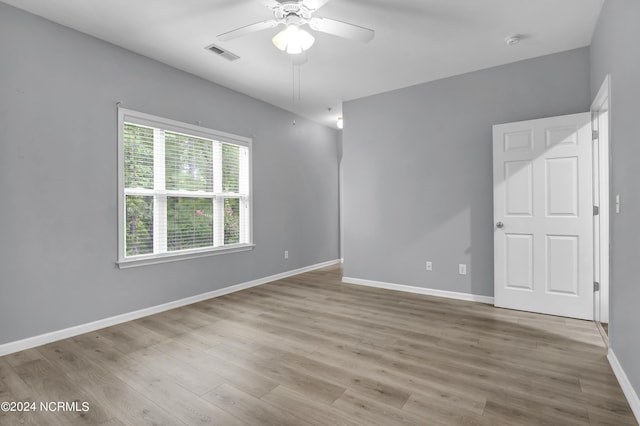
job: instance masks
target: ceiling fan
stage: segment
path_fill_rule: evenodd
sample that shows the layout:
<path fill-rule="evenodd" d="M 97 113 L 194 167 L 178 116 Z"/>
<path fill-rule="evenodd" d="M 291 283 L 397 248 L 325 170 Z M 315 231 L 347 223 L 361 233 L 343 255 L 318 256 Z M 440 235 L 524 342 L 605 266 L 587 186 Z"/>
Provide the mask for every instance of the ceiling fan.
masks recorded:
<path fill-rule="evenodd" d="M 241 27 L 218 35 L 217 39 L 221 41 L 227 41 L 256 32 L 276 27 L 280 25 L 285 25 L 286 29 L 278 33 L 272 40 L 276 47 L 290 54 L 299 54 L 311 47 L 315 40 L 313 36 L 300 27 L 307 25 L 313 30 L 361 42 L 367 42 L 374 38 L 375 33 L 373 30 L 356 25 L 331 19 L 311 16 L 330 0 L 260 0 L 263 4 L 271 9 L 275 18 Z"/>

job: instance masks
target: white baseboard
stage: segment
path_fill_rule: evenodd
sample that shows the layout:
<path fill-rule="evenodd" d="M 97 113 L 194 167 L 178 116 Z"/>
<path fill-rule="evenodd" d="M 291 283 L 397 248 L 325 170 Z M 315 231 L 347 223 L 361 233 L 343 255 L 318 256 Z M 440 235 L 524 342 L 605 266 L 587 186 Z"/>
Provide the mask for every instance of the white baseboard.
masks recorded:
<path fill-rule="evenodd" d="M 607 356 L 607 357 L 614 373 L 633 412 L 639 424 L 640 422 L 640 398 L 634 389 L 615 354 L 610 347 Z"/>
<path fill-rule="evenodd" d="M 44 334 L 0 345 L 0 356 L 6 355 L 64 339 L 122 323 L 195 303 L 264 284 L 281 279 L 322 268 L 340 263 L 339 259 L 305 267 L 234 285 L 205 293 L 131 312 L 99 320 Z"/>
<path fill-rule="evenodd" d="M 384 282 L 348 277 L 343 277 L 342 281 L 346 283 L 366 286 L 413 293 L 461 300 L 478 302 L 488 304 L 494 304 L 494 299 L 493 297 L 457 292 L 411 286 Z"/>

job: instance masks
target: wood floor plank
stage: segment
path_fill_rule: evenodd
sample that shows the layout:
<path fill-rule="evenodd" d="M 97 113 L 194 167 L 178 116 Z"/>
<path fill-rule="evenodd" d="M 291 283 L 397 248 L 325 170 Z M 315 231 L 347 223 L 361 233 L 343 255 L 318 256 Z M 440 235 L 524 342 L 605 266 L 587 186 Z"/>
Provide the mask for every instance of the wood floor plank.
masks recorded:
<path fill-rule="evenodd" d="M 409 397 L 409 392 L 405 389 L 395 386 L 384 379 L 374 379 L 350 369 L 345 369 L 338 367 L 334 364 L 320 361 L 308 357 L 291 354 L 287 354 L 280 357 L 283 362 L 290 366 L 291 370 L 304 374 L 313 375 L 324 378 L 346 389 L 353 389 L 373 400 L 390 406 L 391 407 L 402 408 Z"/>
<path fill-rule="evenodd" d="M 277 408 L 232 386 L 227 384 L 223 384 L 202 397 L 220 408 L 229 412 L 249 425 L 280 426 L 302 426 L 310 424 L 302 418 Z"/>
<path fill-rule="evenodd" d="M 588 408 L 589 414 L 590 426 L 633 426 L 637 425 L 632 415 L 626 414 L 618 414 L 612 413 L 606 410 L 600 410 L 596 408 Z"/>
<path fill-rule="evenodd" d="M 71 425 L 88 425 L 97 424 L 105 421 L 109 418 L 100 404 L 91 404 L 90 398 L 84 389 L 78 389 L 62 371 L 46 359 L 36 359 L 31 361 L 20 364 L 15 370 L 20 377 L 33 390 L 33 400 L 36 404 L 38 416 L 41 422 L 53 424 L 58 422 Z M 58 402 L 73 404 L 78 404 L 78 409 L 60 409 L 56 407 Z M 89 409 L 85 411 L 79 407 L 84 402 L 89 403 Z M 48 409 L 42 409 L 42 402 Z"/>
<path fill-rule="evenodd" d="M 224 347 L 219 351 L 212 353 L 216 360 L 224 360 L 237 365 L 242 368 L 261 374 L 277 383 L 295 390 L 301 394 L 325 403 L 331 403 L 343 393 L 346 389 L 343 387 L 325 379 L 326 374 L 309 374 L 309 372 L 303 371 L 288 363 L 286 359 L 275 359 L 271 358 L 265 359 L 258 356 L 250 357 L 243 359 L 236 356 L 230 351 L 226 357 Z"/>
<path fill-rule="evenodd" d="M 589 425 L 588 413 L 585 410 L 586 418 L 582 415 L 576 419 L 569 416 L 556 416 L 546 407 L 540 407 L 543 409 L 538 409 L 534 406 L 516 404 L 511 400 L 495 400 L 491 399 L 487 401 L 483 415 L 488 418 L 507 423 L 515 424 L 538 425 L 552 425 L 556 424 L 561 425 Z"/>
<path fill-rule="evenodd" d="M 330 364 L 337 367 L 368 377 L 383 377 L 385 381 L 392 384 L 397 388 L 411 393 L 409 400 L 404 401 L 403 408 L 407 406 L 412 396 L 418 399 L 427 399 L 443 407 L 454 406 L 456 411 L 466 411 L 477 414 L 482 414 L 486 400 L 485 394 L 465 388 L 455 387 L 448 383 L 442 384 L 432 381 L 422 379 L 409 372 L 390 369 L 372 362 L 365 361 L 349 354 L 328 350 L 321 350 L 307 356 L 309 359 Z"/>
<path fill-rule="evenodd" d="M 186 424 L 211 425 L 216 425 L 220 424 L 241 426 L 243 423 L 234 417 L 210 404 L 198 396 L 179 385 L 167 375 L 160 371 L 155 370 L 131 358 L 127 358 L 127 361 L 120 364 L 120 368 L 112 371 L 113 374 L 152 401 L 165 408 Z"/>
<path fill-rule="evenodd" d="M 335 408 L 341 410 L 358 419 L 363 424 L 367 424 L 383 426 L 406 425 L 422 426 L 426 424 L 441 425 L 447 425 L 429 416 L 422 415 L 413 413 L 413 412 L 396 408 L 374 401 L 351 390 L 350 389 L 332 404 Z"/>
<path fill-rule="evenodd" d="M 144 395 L 131 387 L 115 375 L 102 367 L 102 360 L 98 352 L 87 354 L 78 347 L 77 353 L 93 365 L 91 369 L 70 371 L 67 374 L 75 385 L 84 389 L 90 396 L 90 401 L 94 404 L 99 403 L 107 413 L 113 416 L 108 422 L 146 425 L 170 425 L 183 424 L 181 421 L 160 405 L 153 402 Z"/>
<path fill-rule="evenodd" d="M 208 325 L 188 332 L 178 336 L 169 341 L 172 342 L 182 343 L 202 350 L 206 350 L 218 344 L 223 342 L 224 339 L 211 330 Z M 217 320 L 212 323 L 217 323 Z"/>
<path fill-rule="evenodd" d="M 130 358 L 142 364 L 146 367 L 162 373 L 168 376 L 177 384 L 197 395 L 200 396 L 206 393 L 225 382 L 222 377 L 210 371 L 196 368 L 185 362 L 176 359 L 152 347 L 135 352 Z"/>
<path fill-rule="evenodd" d="M 119 419 L 114 417 L 99 425 L 97 426 L 125 426 L 128 425 Z"/>
<path fill-rule="evenodd" d="M 137 322 L 133 321 L 125 324 L 121 324 L 114 327 L 110 327 L 97 331 L 98 334 L 106 337 L 113 343 L 113 347 L 123 353 L 131 353 L 149 346 L 169 340 L 168 338 L 161 334 L 155 332 L 143 326 Z"/>
<path fill-rule="evenodd" d="M 32 390 L 18 375 L 6 359 L 0 358 L 0 402 L 20 402 L 37 403 L 36 396 Z M 0 424 L 3 425 L 36 425 L 42 420 L 37 412 L 27 411 L 0 411 Z M 62 424 L 62 422 L 52 418 L 52 424 Z"/>
<path fill-rule="evenodd" d="M 92 409 L 87 413 L 0 413 L 0 425 L 52 425 L 85 424 L 110 426 L 214 424 L 221 425 L 471 425 L 488 426 L 521 425 L 638 425 L 606 358 L 607 349 L 593 322 L 502 309 L 484 304 L 343 284 L 340 265 L 288 278 L 17 353 L 0 358 L 0 401 L 88 401 Z"/>
<path fill-rule="evenodd" d="M 25 363 L 30 361 L 39 360 L 43 358 L 36 347 L 35 349 L 30 349 L 11 354 L 3 357 L 3 360 L 14 368 L 19 366 Z"/>
<path fill-rule="evenodd" d="M 24 400 L 30 397 L 32 394 L 30 387 L 20 378 L 13 368 L 4 358 L 0 358 L 0 401 L 20 400 Z"/>
<path fill-rule="evenodd" d="M 277 382 L 257 372 L 249 370 L 238 366 L 233 363 L 215 357 L 195 348 L 182 343 L 172 343 L 155 346 L 155 348 L 178 360 L 188 363 L 198 370 L 211 372 L 223 378 L 228 383 L 241 390 L 259 398 L 271 390 L 278 386 Z"/>
<path fill-rule="evenodd" d="M 407 411 L 422 415 L 428 413 L 430 421 L 446 424 L 485 425 L 489 422 L 482 418 L 486 402 L 480 407 L 473 407 L 477 409 L 469 409 L 468 401 L 451 396 L 446 393 L 437 394 L 430 393 L 428 394 L 424 393 L 418 394 L 412 394 L 403 408 Z"/>
<path fill-rule="evenodd" d="M 302 418 L 309 423 L 318 426 L 330 425 L 343 426 L 361 426 L 361 422 L 343 412 L 333 409 L 330 404 L 323 404 L 313 399 L 309 399 L 295 391 L 289 389 L 284 386 L 279 386 L 266 394 L 261 399 L 280 409 Z"/>

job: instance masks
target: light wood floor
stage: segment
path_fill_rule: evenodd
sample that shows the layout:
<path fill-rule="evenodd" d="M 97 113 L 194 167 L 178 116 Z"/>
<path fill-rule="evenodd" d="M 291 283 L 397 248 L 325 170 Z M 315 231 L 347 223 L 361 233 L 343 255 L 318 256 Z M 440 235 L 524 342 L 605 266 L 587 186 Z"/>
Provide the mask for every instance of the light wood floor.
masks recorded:
<path fill-rule="evenodd" d="M 606 351 L 595 323 L 499 309 L 488 305 L 340 284 L 341 268 L 331 267 L 0 358 L 0 401 L 74 401 L 90 403 L 89 412 L 64 412 L 0 413 L 0 424 L 66 425 L 71 424 L 114 425 L 166 424 L 265 425 L 537 425 L 637 425 L 605 357 Z"/>

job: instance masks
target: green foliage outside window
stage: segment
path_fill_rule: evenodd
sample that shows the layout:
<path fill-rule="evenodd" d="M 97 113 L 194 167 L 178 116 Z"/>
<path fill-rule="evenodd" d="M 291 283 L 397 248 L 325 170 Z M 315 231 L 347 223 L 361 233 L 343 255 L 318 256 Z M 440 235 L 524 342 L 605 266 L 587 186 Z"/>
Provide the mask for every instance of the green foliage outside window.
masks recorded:
<path fill-rule="evenodd" d="M 164 131 L 165 159 L 165 187 L 166 191 L 214 192 L 214 142 L 206 139 Z M 166 224 L 167 252 L 213 246 L 214 228 L 214 199 L 207 197 L 167 196 L 166 201 Z M 125 189 L 154 189 L 154 129 L 125 123 L 124 130 L 124 167 Z M 126 195 L 126 256 L 154 253 L 153 240 L 154 196 Z M 222 156 L 221 187 L 222 193 L 240 193 L 240 148 L 234 144 L 222 143 L 220 147 Z M 235 197 L 224 198 L 223 206 L 224 224 L 224 244 L 236 244 L 240 242 L 240 199 Z"/>
<path fill-rule="evenodd" d="M 237 244 L 240 238 L 239 213 L 239 199 L 235 198 L 228 198 L 224 200 L 224 244 Z"/>
<path fill-rule="evenodd" d="M 153 189 L 154 181 L 153 158 L 153 129 L 126 124 L 124 128 L 124 150 L 125 158 L 130 160 L 125 162 L 124 174 L 125 180 L 125 187 L 132 188 L 138 188 Z M 126 255 L 130 256 L 153 253 L 153 197 L 137 196 L 126 196 Z"/>
<path fill-rule="evenodd" d="M 204 247 L 208 247 L 213 245 L 213 220 L 212 199 L 206 198 L 167 197 L 167 247 L 168 251 L 174 251 Z"/>
<path fill-rule="evenodd" d="M 165 132 L 165 168 L 166 190 L 179 190 L 200 191 L 213 192 L 212 142 L 208 140 L 169 132 Z"/>
<path fill-rule="evenodd" d="M 239 154 L 240 150 L 238 146 L 223 143 L 222 146 L 222 192 L 228 192 L 239 193 Z"/>
<path fill-rule="evenodd" d="M 126 196 L 126 224 L 127 228 L 126 237 L 126 252 L 127 256 L 132 256 L 153 253 L 153 197 L 145 196 Z"/>
<path fill-rule="evenodd" d="M 239 177 L 239 158 L 240 150 L 238 146 L 222 143 L 222 191 L 236 193 L 240 192 Z M 224 244 L 235 244 L 239 243 L 240 237 L 239 210 L 240 206 L 239 199 L 235 198 L 226 198 L 224 201 Z"/>
<path fill-rule="evenodd" d="M 153 129 L 127 124 L 124 125 L 124 145 L 125 167 L 124 171 L 125 177 L 125 188 L 138 188 L 153 189 L 154 185 L 154 152 Z"/>

